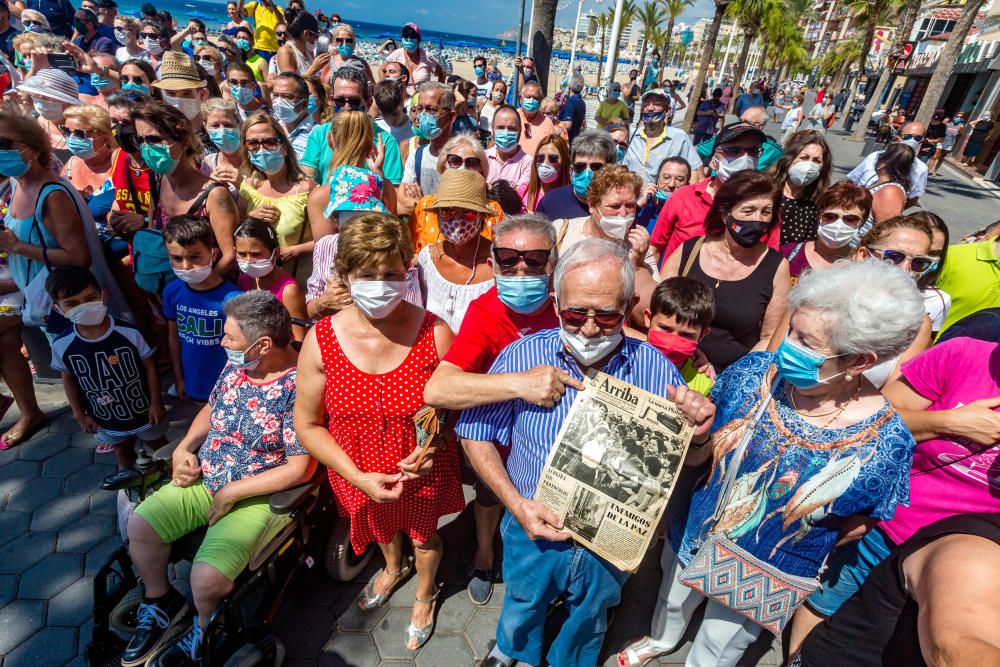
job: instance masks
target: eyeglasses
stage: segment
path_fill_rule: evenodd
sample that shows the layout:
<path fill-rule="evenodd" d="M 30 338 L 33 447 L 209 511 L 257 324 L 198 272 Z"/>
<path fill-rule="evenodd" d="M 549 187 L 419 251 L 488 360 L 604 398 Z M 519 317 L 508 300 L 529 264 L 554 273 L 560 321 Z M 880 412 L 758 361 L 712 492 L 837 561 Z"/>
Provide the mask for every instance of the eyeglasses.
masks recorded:
<path fill-rule="evenodd" d="M 746 155 L 752 157 L 758 157 L 762 154 L 762 149 L 760 146 L 754 147 L 730 146 L 722 146 L 715 149 L 721 153 L 723 157 L 730 158 L 737 158 Z"/>
<path fill-rule="evenodd" d="M 902 134 L 900 138 L 904 141 L 909 140 L 922 141 L 925 135 L 917 134 Z"/>
<path fill-rule="evenodd" d="M 459 169 L 464 165 L 466 169 L 470 170 L 479 171 L 481 168 L 481 160 L 477 157 L 472 157 L 462 158 L 461 156 L 454 154 L 448 154 L 446 157 L 446 163 L 449 168 L 454 169 Z"/>
<path fill-rule="evenodd" d="M 156 135 L 148 135 L 146 136 L 136 136 L 136 141 L 138 145 L 146 144 L 152 146 L 158 146 L 165 145 L 168 140 L 162 136 Z"/>
<path fill-rule="evenodd" d="M 277 38 L 283 38 L 286 36 L 286 32 L 282 31 L 278 32 L 276 30 L 276 34 L 275 32 Z"/>
<path fill-rule="evenodd" d="M 228 82 L 231 90 L 234 88 L 253 88 L 255 83 L 248 79 L 244 80 L 228 78 Z"/>
<path fill-rule="evenodd" d="M 68 138 L 71 136 L 80 139 L 85 139 L 90 138 L 94 133 L 90 130 L 77 129 L 71 130 L 65 126 L 59 126 L 59 130 L 64 137 Z"/>
<path fill-rule="evenodd" d="M 416 39 L 420 38 L 418 33 L 411 28 L 404 28 L 401 32 L 401 37 L 403 38 Z"/>
<path fill-rule="evenodd" d="M 14 149 L 14 143 L 22 143 L 18 140 L 5 138 L 0 138 L 0 150 L 10 150 Z"/>
<path fill-rule="evenodd" d="M 551 164 L 555 165 L 560 163 L 560 159 L 559 155 L 555 154 L 535 154 L 535 160 L 536 164 L 542 164 L 547 161 Z"/>
<path fill-rule="evenodd" d="M 245 139 L 244 144 L 249 151 L 254 152 L 262 146 L 270 150 L 272 150 L 281 144 L 281 140 L 275 136 L 262 139 Z"/>
<path fill-rule="evenodd" d="M 546 268 L 551 254 L 551 250 L 542 250 L 538 249 L 521 251 L 513 248 L 506 248 L 494 246 L 492 250 L 494 259 L 501 268 L 507 270 L 514 269 L 522 261 L 529 270 L 534 271 L 542 271 Z"/>
<path fill-rule="evenodd" d="M 917 274 L 922 275 L 936 268 L 938 264 L 939 259 L 931 256 L 917 256 L 909 255 L 899 250 L 891 249 L 871 248 L 867 248 L 869 255 L 901 268 L 907 263 L 909 270 Z"/>
<path fill-rule="evenodd" d="M 830 212 L 825 212 L 820 215 L 820 220 L 824 223 L 832 223 L 838 220 L 843 220 L 847 224 L 851 226 L 857 226 L 861 220 L 861 216 L 850 214 L 841 215 Z"/>
<path fill-rule="evenodd" d="M 333 42 L 337 45 L 345 45 L 354 44 L 354 38 L 335 38 Z"/>
<path fill-rule="evenodd" d="M 147 80 L 142 76 L 134 76 L 120 75 L 120 81 L 122 85 L 128 84 L 141 85 L 145 85 Z"/>
<path fill-rule="evenodd" d="M 593 162 L 589 163 L 585 162 L 575 162 L 572 166 L 574 173 L 579 174 L 588 168 L 593 172 L 597 172 L 605 165 L 601 162 Z"/>
<path fill-rule="evenodd" d="M 37 21 L 28 19 L 29 20 L 23 20 L 22 23 L 25 28 L 29 28 L 35 26 L 44 27 L 44 25 L 41 21 Z"/>
<path fill-rule="evenodd" d="M 356 110 L 361 108 L 363 104 L 363 98 L 356 96 L 349 97 L 341 96 L 331 98 L 335 105 L 339 107 L 348 107 L 353 110 Z"/>
<path fill-rule="evenodd" d="M 160 34 L 156 33 L 146 33 L 144 32 L 140 34 L 144 38 L 156 39 L 160 39 Z"/>
<path fill-rule="evenodd" d="M 451 109 L 443 107 L 429 106 L 419 105 L 414 109 L 419 113 L 426 113 L 437 116 L 442 112 L 450 110 Z"/>
<path fill-rule="evenodd" d="M 618 326 L 624 319 L 625 313 L 617 311 L 604 311 L 570 308 L 559 310 L 559 315 L 562 321 L 567 325 L 574 327 L 581 327 L 585 325 L 588 320 L 593 319 L 596 325 L 601 328 L 610 328 Z"/>

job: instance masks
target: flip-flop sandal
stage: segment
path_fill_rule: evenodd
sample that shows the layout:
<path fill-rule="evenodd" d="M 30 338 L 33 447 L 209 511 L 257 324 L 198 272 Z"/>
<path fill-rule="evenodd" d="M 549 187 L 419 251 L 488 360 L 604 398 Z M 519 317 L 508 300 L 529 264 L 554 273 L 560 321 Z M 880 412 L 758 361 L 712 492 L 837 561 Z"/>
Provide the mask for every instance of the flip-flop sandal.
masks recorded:
<path fill-rule="evenodd" d="M 47 425 L 50 421 L 47 416 L 46 418 L 26 429 L 20 432 L 13 432 L 9 431 L 0 437 L 0 451 L 6 450 L 18 446 L 33 437 L 39 430 Z"/>
<path fill-rule="evenodd" d="M 115 447 L 112 445 L 102 443 L 97 446 L 96 451 L 97 454 L 110 454 L 115 452 Z"/>

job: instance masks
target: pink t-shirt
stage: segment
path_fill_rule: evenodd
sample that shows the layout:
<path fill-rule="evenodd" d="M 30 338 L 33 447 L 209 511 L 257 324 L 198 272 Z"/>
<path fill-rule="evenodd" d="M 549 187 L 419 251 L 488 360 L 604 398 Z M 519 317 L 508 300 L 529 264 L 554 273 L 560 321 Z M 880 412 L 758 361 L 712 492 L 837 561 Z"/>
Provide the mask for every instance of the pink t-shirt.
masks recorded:
<path fill-rule="evenodd" d="M 918 443 L 914 453 L 910 477 L 910 506 L 897 506 L 893 518 L 879 525 L 896 544 L 902 543 L 921 528 L 943 518 L 962 513 L 1000 513 L 1000 446 L 982 446 L 962 438 L 950 436 Z M 960 337 L 936 345 L 917 357 L 903 364 L 901 372 L 906 381 L 920 394 L 932 402 L 927 410 L 949 410 L 975 401 L 1000 396 L 1000 344 Z"/>
<path fill-rule="evenodd" d="M 296 282 L 294 277 L 286 273 L 274 281 L 268 289 L 279 301 L 283 303 L 283 292 L 286 286 Z M 245 274 L 241 273 L 238 277 L 238 286 L 241 291 L 249 291 L 255 288 L 255 280 Z"/>

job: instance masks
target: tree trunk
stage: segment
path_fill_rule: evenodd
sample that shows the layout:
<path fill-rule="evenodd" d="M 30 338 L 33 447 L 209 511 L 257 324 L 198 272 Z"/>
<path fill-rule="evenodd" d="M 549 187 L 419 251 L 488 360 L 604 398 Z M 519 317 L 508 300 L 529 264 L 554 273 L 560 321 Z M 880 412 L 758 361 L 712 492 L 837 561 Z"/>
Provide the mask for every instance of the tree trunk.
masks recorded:
<path fill-rule="evenodd" d="M 675 23 L 675 17 L 671 14 L 668 21 L 667 31 L 665 37 L 663 52 L 661 55 L 661 62 L 666 65 L 669 54 L 673 30 Z"/>
<path fill-rule="evenodd" d="M 938 60 L 917 113 L 914 120 L 927 126 L 935 109 L 938 107 L 945 88 L 953 72 L 957 59 L 960 54 L 969 31 L 984 0 L 968 0 Z"/>
<path fill-rule="evenodd" d="M 532 23 L 534 33 L 528 36 L 535 65 L 535 69 L 543 91 L 548 91 L 553 43 L 554 25 L 557 7 L 557 0 L 533 0 Z"/>
<path fill-rule="evenodd" d="M 605 57 L 606 39 L 606 29 L 601 30 L 600 51 L 598 55 L 597 80 L 594 84 L 600 87 L 601 83 L 600 77 L 603 70 L 603 65 Z"/>
<path fill-rule="evenodd" d="M 738 90 L 741 84 L 742 79 L 746 69 L 750 49 L 755 36 L 752 32 L 746 31 L 744 35 L 744 39 L 736 64 L 733 75 L 733 85 L 734 91 L 729 103 L 728 113 L 733 113 L 735 108 L 735 104 L 738 98 Z"/>
<path fill-rule="evenodd" d="M 644 71 L 647 52 L 649 44 L 649 41 L 644 34 L 642 47 L 640 57 L 640 61 L 639 65 L 638 70 L 640 74 Z M 643 82 L 639 81 L 640 85 Z"/>
<path fill-rule="evenodd" d="M 712 21 L 704 35 L 705 42 L 703 46 L 701 59 L 695 76 L 690 86 L 689 105 L 693 109 L 695 108 L 705 82 L 708 68 L 715 46 L 722 20 L 728 6 L 728 0 L 717 0 L 715 12 Z M 696 113 L 686 113 L 681 128 L 689 134 L 692 129 Z"/>
<path fill-rule="evenodd" d="M 866 107 L 852 134 L 851 139 L 859 141 L 863 140 L 872 115 L 878 108 L 878 104 L 891 77 L 891 67 L 886 67 L 881 72 L 873 94 L 870 98 L 871 102 Z M 899 52 L 908 40 L 922 4 L 922 0 L 910 0 L 905 7 L 899 32 L 896 34 L 892 48 L 891 54 Z M 852 104 L 854 99 L 850 99 L 847 104 Z M 847 113 L 843 115 L 846 122 Z M 894 64 L 890 60 L 890 65 Z"/>

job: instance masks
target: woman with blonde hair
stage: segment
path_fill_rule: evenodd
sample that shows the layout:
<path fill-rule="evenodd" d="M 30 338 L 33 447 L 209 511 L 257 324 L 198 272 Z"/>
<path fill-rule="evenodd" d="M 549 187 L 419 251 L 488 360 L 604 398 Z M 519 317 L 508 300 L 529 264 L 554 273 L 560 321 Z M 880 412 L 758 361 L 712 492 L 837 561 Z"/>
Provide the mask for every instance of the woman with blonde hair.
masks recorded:
<path fill-rule="evenodd" d="M 552 189 L 568 185 L 570 181 L 570 153 L 569 146 L 565 139 L 557 135 L 549 135 L 540 141 L 534 155 L 534 161 L 529 180 L 527 184 L 517 190 L 527 211 L 533 213 L 541 198 Z"/>
<path fill-rule="evenodd" d="M 212 173 L 212 178 L 234 185 L 248 204 L 249 217 L 262 219 L 273 227 L 278 237 L 280 260 L 284 269 L 304 285 L 311 271 L 311 256 L 314 244 L 312 231 L 306 223 L 306 205 L 313 182 L 303 174 L 286 134 L 276 120 L 264 113 L 258 113 L 245 120 L 241 131 L 242 145 L 242 165 L 240 169 L 220 164 Z"/>
<path fill-rule="evenodd" d="M 86 104 L 68 108 L 64 113 L 65 125 L 61 128 L 72 156 L 66 162 L 64 176 L 89 202 L 105 192 L 113 193 L 104 211 L 105 215 L 114 198 L 114 189 L 110 182 L 110 175 L 113 152 L 116 146 L 112 133 L 110 114 L 104 109 L 96 105 Z"/>
<path fill-rule="evenodd" d="M 135 17 L 118 14 L 114 20 L 114 32 L 116 40 L 123 45 L 115 51 L 115 59 L 122 63 L 134 58 L 139 58 L 144 54 L 145 50 L 138 42 L 141 23 Z"/>
<path fill-rule="evenodd" d="M 200 139 L 187 118 L 177 109 L 155 100 L 148 100 L 139 104 L 133 113 L 137 138 L 143 160 L 153 173 L 159 176 L 159 196 L 150 215 L 150 226 L 160 231 L 173 216 L 189 214 L 208 218 L 215 234 L 221 255 L 214 268 L 219 275 L 228 275 L 235 269 L 235 251 L 233 233 L 238 221 L 238 209 L 228 189 L 221 183 L 213 181 L 200 170 L 204 152 Z"/>
<path fill-rule="evenodd" d="M 197 63 L 221 86 L 225 79 L 223 75 L 223 61 L 221 52 L 216 48 L 208 43 L 195 48 L 194 56 Z"/>
<path fill-rule="evenodd" d="M 365 112 L 349 110 L 340 112 L 334 117 L 328 139 L 333 152 L 329 166 L 330 182 L 329 202 L 324 212 L 325 217 L 331 218 L 336 213 L 341 224 L 353 213 L 367 211 L 396 213 L 396 194 L 393 184 L 383 176 L 384 147 L 380 138 L 376 141 L 373 123 Z"/>

